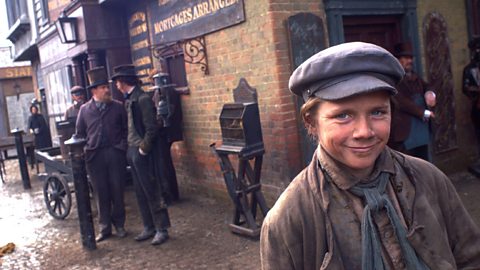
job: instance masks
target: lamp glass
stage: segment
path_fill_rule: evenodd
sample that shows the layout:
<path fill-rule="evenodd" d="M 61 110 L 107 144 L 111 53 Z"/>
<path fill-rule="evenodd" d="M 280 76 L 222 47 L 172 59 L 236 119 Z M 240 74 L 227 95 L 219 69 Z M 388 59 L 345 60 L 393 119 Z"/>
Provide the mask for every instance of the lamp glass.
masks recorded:
<path fill-rule="evenodd" d="M 73 43 L 77 42 L 76 29 L 76 18 L 60 17 L 59 17 L 55 24 L 56 27 L 62 43 Z"/>
<path fill-rule="evenodd" d="M 76 41 L 75 30 L 75 26 L 73 21 L 66 21 L 64 22 L 64 26 L 65 40 L 68 42 L 74 42 Z"/>
<path fill-rule="evenodd" d="M 65 36 L 62 25 L 60 21 L 61 20 L 57 20 L 56 22 L 55 20 L 55 26 L 61 41 L 61 43 L 66 43 Z"/>

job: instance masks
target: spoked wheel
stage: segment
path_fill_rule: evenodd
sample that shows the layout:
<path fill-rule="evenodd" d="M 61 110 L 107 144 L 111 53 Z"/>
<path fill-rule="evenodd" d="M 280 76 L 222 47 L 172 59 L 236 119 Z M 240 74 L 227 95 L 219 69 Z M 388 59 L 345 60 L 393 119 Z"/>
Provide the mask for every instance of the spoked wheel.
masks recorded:
<path fill-rule="evenodd" d="M 50 215 L 57 219 L 64 219 L 69 215 L 71 208 L 72 201 L 71 197 L 71 193 L 69 189 L 68 184 L 64 177 L 60 174 L 54 173 L 45 180 L 44 188 L 43 189 L 45 202 Z"/>

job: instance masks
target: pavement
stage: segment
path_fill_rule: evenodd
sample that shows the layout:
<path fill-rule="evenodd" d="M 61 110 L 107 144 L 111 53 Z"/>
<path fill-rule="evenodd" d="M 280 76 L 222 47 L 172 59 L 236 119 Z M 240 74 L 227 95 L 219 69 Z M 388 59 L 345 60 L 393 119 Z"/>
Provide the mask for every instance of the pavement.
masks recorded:
<path fill-rule="evenodd" d="M 143 230 L 132 186 L 126 189 L 126 207 L 127 215 L 126 228 L 129 235 L 125 238 L 114 237 L 97 244 L 97 249 L 92 251 L 83 248 L 80 239 L 79 224 L 74 195 L 71 213 L 63 220 L 52 219 L 45 207 L 42 184 L 37 178 L 34 170 L 30 170 L 32 188 L 28 191 L 23 189 L 17 160 L 7 160 L 5 163 L 7 171 L 6 184 L 0 184 L 0 248 L 10 242 L 16 245 L 12 253 L 0 255 L 0 269 L 90 269 L 133 269 L 260 269 L 259 241 L 233 234 L 229 230 L 228 225 L 233 217 L 233 207 L 230 201 L 209 197 L 194 190 L 181 190 L 184 199 L 168 208 L 172 224 L 169 241 L 159 246 L 153 246 L 148 242 L 136 242 L 132 238 Z M 477 197 L 480 192 L 480 179 L 465 171 L 450 176 L 466 207 L 476 222 L 480 225 L 480 204 Z M 92 208 L 95 225 L 97 221 L 96 210 Z"/>
<path fill-rule="evenodd" d="M 132 185 L 127 187 L 125 200 L 126 206 L 126 229 L 128 233 L 126 238 L 113 237 L 97 244 L 97 249 L 92 251 L 82 248 L 79 223 L 74 193 L 72 196 L 72 212 L 63 220 L 56 220 L 50 216 L 44 202 L 42 182 L 36 178 L 36 170 L 30 170 L 31 190 L 24 190 L 22 183 L 17 160 L 7 160 L 5 163 L 7 172 L 6 183 L 0 185 L 0 247 L 11 242 L 15 244 L 15 251 L 0 258 L 0 269 L 70 269 L 74 270 L 81 269 L 191 269 L 258 269 L 260 261 L 259 254 L 259 241 L 231 233 L 228 224 L 233 220 L 233 206 L 231 202 L 213 198 L 199 194 L 193 190 L 185 191 L 181 190 L 182 200 L 168 208 L 172 225 L 169 230 L 170 240 L 159 246 L 152 246 L 148 240 L 144 242 L 137 242 L 132 239 L 143 229 Z M 97 210 L 92 208 L 96 230 L 97 228 Z"/>

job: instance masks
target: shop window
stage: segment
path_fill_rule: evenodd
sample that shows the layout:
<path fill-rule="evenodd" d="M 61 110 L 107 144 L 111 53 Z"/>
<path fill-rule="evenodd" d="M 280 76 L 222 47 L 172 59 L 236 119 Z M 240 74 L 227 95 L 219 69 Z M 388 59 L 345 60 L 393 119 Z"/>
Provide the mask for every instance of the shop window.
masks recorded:
<path fill-rule="evenodd" d="M 71 102 L 71 97 L 69 91 L 71 84 L 71 65 L 61 69 L 55 70 L 51 72 L 46 74 L 45 79 L 45 83 L 46 89 L 45 91 L 48 110 L 48 120 L 50 125 L 52 136 L 52 138 L 58 138 L 57 133 L 55 127 L 55 122 L 63 120 L 63 115 L 66 110 Z M 54 140 L 54 144 L 59 144 Z"/>

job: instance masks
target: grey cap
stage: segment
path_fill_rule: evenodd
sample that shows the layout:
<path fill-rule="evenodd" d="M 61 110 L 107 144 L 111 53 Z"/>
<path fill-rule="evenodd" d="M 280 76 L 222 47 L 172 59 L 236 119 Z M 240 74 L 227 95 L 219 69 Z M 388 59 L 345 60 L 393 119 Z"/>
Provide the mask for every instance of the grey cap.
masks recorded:
<path fill-rule="evenodd" d="M 395 86 L 403 77 L 405 73 L 403 68 L 396 58 L 386 50 L 376 45 L 362 42 L 350 42 L 330 47 L 312 56 L 299 66 L 292 74 L 289 81 L 289 87 L 290 91 L 299 96 L 303 97 L 305 101 L 314 96 L 318 97 L 325 100 L 336 100 L 363 93 L 384 90 L 390 91 L 392 95 L 397 93 Z"/>

